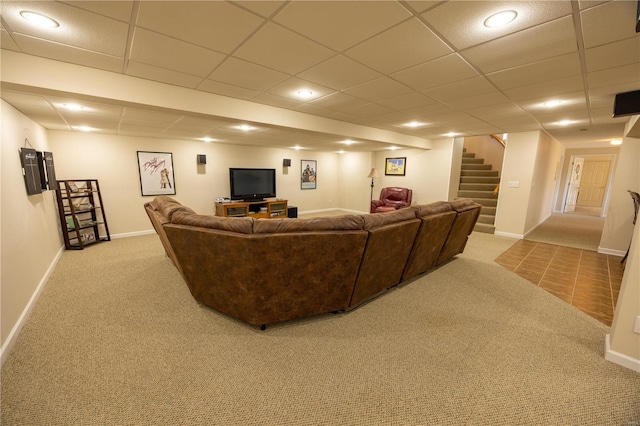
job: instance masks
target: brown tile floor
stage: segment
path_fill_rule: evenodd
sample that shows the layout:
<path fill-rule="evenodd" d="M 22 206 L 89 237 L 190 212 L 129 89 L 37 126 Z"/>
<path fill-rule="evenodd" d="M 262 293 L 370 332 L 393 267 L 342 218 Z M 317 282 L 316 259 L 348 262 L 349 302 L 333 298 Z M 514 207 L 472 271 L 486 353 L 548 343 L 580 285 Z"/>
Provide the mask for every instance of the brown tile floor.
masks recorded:
<path fill-rule="evenodd" d="M 497 258 L 496 263 L 517 274 L 550 293 L 556 296 L 605 324 L 611 325 L 615 304 L 617 300 L 623 275 L 623 268 L 620 262 L 622 258 L 590 251 L 565 247 L 532 241 L 521 240 Z"/>

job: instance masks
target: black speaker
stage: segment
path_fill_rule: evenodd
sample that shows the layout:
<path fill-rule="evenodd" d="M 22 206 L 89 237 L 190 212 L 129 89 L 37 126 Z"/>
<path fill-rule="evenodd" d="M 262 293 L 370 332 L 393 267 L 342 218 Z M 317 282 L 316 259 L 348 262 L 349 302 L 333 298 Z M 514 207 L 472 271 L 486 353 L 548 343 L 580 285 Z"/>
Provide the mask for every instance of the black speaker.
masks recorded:
<path fill-rule="evenodd" d="M 197 163 L 200 164 L 206 164 L 206 155 L 197 155 Z"/>
<path fill-rule="evenodd" d="M 291 165 L 291 159 L 283 159 L 283 166 L 286 167 L 290 167 Z"/>
<path fill-rule="evenodd" d="M 293 206 L 288 206 L 288 210 L 287 214 L 288 218 L 297 218 L 298 216 L 298 211 L 297 207 Z"/>

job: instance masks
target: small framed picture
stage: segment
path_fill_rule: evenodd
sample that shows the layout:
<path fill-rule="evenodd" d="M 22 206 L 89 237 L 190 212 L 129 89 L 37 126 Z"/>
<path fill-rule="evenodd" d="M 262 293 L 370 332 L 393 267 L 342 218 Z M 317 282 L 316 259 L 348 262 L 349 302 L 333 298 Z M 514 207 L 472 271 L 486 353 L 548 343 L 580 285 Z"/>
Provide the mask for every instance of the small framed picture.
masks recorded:
<path fill-rule="evenodd" d="M 160 152 L 151 152 L 137 151 L 142 196 L 169 195 L 176 195 L 173 167 L 172 153 Z"/>
<path fill-rule="evenodd" d="M 316 189 L 317 185 L 317 162 L 314 160 L 301 160 L 301 189 Z"/>
<path fill-rule="evenodd" d="M 398 157 L 396 158 L 386 158 L 385 175 L 400 176 L 405 176 L 406 164 L 406 157 Z"/>

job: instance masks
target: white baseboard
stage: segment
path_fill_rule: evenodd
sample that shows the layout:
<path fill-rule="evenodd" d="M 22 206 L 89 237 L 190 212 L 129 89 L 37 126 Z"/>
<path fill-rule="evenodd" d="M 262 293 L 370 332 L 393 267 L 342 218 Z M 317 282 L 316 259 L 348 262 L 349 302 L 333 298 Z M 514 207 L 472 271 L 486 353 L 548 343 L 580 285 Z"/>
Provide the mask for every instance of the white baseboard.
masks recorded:
<path fill-rule="evenodd" d="M 498 231 L 495 231 L 494 234 L 500 236 L 518 239 L 524 239 L 524 235 L 520 234 L 516 234 Z"/>
<path fill-rule="evenodd" d="M 155 233 L 155 230 L 151 229 L 151 230 L 142 231 L 138 231 L 129 233 L 116 234 L 112 234 L 111 237 L 113 239 L 123 238 L 132 237 L 144 235 L 153 234 Z"/>
<path fill-rule="evenodd" d="M 611 350 L 610 345 L 610 336 L 608 333 L 605 337 L 605 359 L 609 361 L 622 366 L 636 372 L 640 372 L 640 360 L 636 359 L 615 351 Z"/>
<path fill-rule="evenodd" d="M 65 249 L 62 245 L 46 272 L 39 283 L 12 330 L 10 332 L 0 350 L 0 366 L 6 361 L 11 350 L 15 343 L 22 328 L 26 322 L 51 274 L 55 268 L 61 256 Z"/>
<path fill-rule="evenodd" d="M 605 248 L 598 246 L 597 252 L 601 254 L 605 254 L 615 256 L 623 257 L 626 253 L 626 251 L 622 251 L 613 249 Z"/>

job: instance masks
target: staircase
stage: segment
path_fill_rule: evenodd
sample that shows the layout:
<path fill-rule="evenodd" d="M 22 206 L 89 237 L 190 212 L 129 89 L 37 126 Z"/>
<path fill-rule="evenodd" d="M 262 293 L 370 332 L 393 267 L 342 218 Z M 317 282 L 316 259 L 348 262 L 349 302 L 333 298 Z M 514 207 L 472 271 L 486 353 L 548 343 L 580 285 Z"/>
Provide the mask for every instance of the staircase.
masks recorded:
<path fill-rule="evenodd" d="M 498 195 L 494 193 L 495 188 L 500 182 L 499 171 L 493 171 L 491 164 L 484 164 L 484 159 L 476 158 L 474 153 L 467 153 L 464 148 L 462 161 L 461 176 L 458 194 L 458 198 L 471 198 L 477 203 L 483 205 L 482 210 L 478 220 L 475 226 L 474 231 L 493 234 L 495 230 L 495 218 Z"/>

